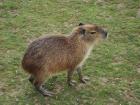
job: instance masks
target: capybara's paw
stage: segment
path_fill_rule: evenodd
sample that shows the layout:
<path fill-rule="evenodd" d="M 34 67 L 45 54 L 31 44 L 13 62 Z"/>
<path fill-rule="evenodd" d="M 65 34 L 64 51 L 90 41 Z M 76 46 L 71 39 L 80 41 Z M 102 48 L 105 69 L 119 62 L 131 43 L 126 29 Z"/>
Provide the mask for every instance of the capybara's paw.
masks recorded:
<path fill-rule="evenodd" d="M 71 86 L 70 87 L 75 85 L 75 84 L 71 82 L 67 84 L 69 85 L 67 86 Z"/>
<path fill-rule="evenodd" d="M 40 87 L 36 87 L 37 91 L 38 91 L 44 96 L 53 96 L 55 94 L 52 92 L 48 91 L 48 90 L 41 86 Z"/>
<path fill-rule="evenodd" d="M 51 92 L 47 90 L 44 90 L 42 93 L 43 96 L 49 96 L 50 97 L 54 95 L 56 93 Z"/>
<path fill-rule="evenodd" d="M 72 81 L 68 82 L 68 86 L 75 86 L 76 85 L 76 81 L 74 80 L 70 80 Z"/>
<path fill-rule="evenodd" d="M 88 80 L 89 82 L 89 78 L 87 77 L 83 77 L 85 78 L 80 79 L 80 82 L 85 84 Z"/>
<path fill-rule="evenodd" d="M 80 82 L 85 84 L 87 81 L 84 79 L 80 79 Z"/>

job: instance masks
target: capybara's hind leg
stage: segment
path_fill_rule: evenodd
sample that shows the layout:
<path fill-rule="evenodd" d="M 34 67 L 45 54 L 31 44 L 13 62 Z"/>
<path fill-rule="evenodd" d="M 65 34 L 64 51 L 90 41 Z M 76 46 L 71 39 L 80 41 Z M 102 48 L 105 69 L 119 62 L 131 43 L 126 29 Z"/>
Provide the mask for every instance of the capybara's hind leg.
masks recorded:
<path fill-rule="evenodd" d="M 43 83 L 45 78 L 45 74 L 38 74 L 40 75 L 36 75 L 35 78 L 34 85 L 37 91 L 39 91 L 42 95 L 47 96 L 51 96 L 55 93 L 49 91 L 43 87 Z"/>

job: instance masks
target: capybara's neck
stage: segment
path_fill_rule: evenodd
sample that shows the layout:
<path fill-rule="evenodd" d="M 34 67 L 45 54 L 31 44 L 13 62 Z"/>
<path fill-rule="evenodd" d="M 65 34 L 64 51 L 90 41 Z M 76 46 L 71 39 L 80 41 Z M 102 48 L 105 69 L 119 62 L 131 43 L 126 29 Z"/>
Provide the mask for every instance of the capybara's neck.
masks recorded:
<path fill-rule="evenodd" d="M 93 40 L 93 42 L 87 41 L 89 40 L 84 39 L 84 36 L 80 34 L 76 31 L 75 31 L 71 33 L 72 34 L 68 36 L 68 40 L 73 43 L 80 44 L 85 44 L 87 46 L 93 46 L 95 42 L 96 43 L 96 41 L 94 42 Z"/>

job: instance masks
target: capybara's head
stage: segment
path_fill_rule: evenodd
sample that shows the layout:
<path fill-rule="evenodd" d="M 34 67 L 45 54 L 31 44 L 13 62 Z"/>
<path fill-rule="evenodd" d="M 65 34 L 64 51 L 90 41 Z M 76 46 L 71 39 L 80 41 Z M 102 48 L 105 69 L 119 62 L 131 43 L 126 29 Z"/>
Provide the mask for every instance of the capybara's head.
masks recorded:
<path fill-rule="evenodd" d="M 78 27 L 74 30 L 76 33 L 76 34 L 80 35 L 82 39 L 88 42 L 92 42 L 90 43 L 104 39 L 108 38 L 107 37 L 107 32 L 102 28 L 101 27 L 94 24 L 86 24 L 80 23 Z"/>

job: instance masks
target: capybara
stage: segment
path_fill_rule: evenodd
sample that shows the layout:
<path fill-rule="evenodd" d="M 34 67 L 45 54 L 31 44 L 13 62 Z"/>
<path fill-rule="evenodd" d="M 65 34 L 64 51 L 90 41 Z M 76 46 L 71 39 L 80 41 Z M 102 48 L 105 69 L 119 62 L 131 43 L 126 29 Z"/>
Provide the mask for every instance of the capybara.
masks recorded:
<path fill-rule="evenodd" d="M 71 79 L 72 77 L 73 72 L 76 70 L 78 74 L 80 82 L 85 83 L 85 81 L 82 75 L 81 70 L 82 66 L 84 62 L 87 58 L 95 44 L 102 40 L 107 38 L 107 32 L 102 28 L 94 24 L 85 24 L 81 23 L 76 27 L 75 27 L 70 35 L 66 36 L 57 36 L 59 35 L 53 36 L 47 36 L 43 38 L 40 38 L 32 42 L 29 46 L 24 56 L 22 61 L 22 65 L 23 69 L 29 73 L 30 75 L 29 81 L 33 84 L 38 91 L 45 96 L 52 96 L 54 92 L 51 92 L 44 88 L 43 87 L 42 85 L 45 79 L 49 77 L 50 75 L 55 74 L 62 71 L 67 70 L 67 82 L 69 86 L 73 85 L 73 83 Z"/>

